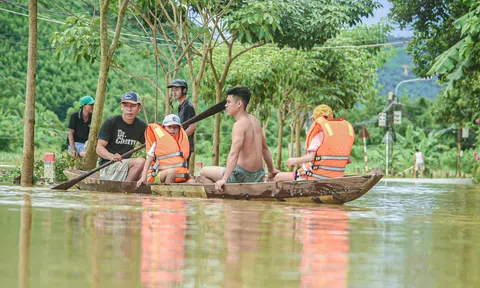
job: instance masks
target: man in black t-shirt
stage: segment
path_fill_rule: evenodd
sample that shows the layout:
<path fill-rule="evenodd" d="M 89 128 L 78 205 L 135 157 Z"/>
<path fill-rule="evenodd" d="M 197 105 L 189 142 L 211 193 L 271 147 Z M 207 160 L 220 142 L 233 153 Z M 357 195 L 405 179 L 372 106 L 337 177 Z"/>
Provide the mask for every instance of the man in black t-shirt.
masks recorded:
<path fill-rule="evenodd" d="M 178 115 L 182 123 L 192 118 L 196 115 L 195 110 L 191 102 L 187 99 L 186 95 L 188 90 L 188 86 L 186 81 L 182 79 L 174 79 L 171 84 L 166 87 L 171 89 L 171 94 L 174 99 L 178 100 L 179 104 L 178 109 Z M 190 157 L 194 151 L 194 133 L 196 130 L 196 123 L 187 126 L 185 130 L 188 136 L 190 144 L 190 155 L 186 162 L 188 166 Z"/>
<path fill-rule="evenodd" d="M 93 107 L 95 102 L 91 96 L 83 96 L 80 100 L 80 110 L 71 114 L 71 115 L 68 127 L 68 132 L 67 141 L 68 151 L 72 156 L 77 157 L 85 157 L 85 144 L 88 139 L 93 111 Z"/>
<path fill-rule="evenodd" d="M 144 133 L 147 125 L 141 120 L 136 117 L 142 108 L 139 96 L 134 92 L 127 92 L 122 97 L 121 105 L 122 115 L 114 116 L 108 119 L 103 123 L 98 136 L 98 143 L 96 149 L 96 153 L 100 156 L 99 163 L 100 165 L 112 160 L 117 162 L 101 170 L 100 179 L 105 180 L 128 181 L 137 181 L 140 177 L 145 162 L 145 158 L 132 158 L 122 159 L 121 155 L 133 149 L 137 142 L 145 143 Z"/>

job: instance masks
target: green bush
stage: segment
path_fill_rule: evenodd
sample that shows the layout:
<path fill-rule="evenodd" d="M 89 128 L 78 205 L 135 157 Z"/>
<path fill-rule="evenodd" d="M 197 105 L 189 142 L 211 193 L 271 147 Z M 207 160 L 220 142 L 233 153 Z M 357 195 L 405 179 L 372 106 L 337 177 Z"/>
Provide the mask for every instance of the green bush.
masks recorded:
<path fill-rule="evenodd" d="M 83 159 L 71 157 L 66 150 L 64 153 L 60 153 L 56 158 L 54 173 L 55 171 L 55 177 L 54 182 L 59 183 L 68 180 L 63 171 L 70 168 L 81 168 L 83 163 Z M 34 173 L 33 177 L 34 183 L 38 183 L 40 180 L 44 180 L 44 163 L 43 158 L 37 157 L 34 163 Z M 17 167 L 12 169 L 11 169 L 0 175 L 0 182 L 5 183 L 14 183 L 15 179 L 21 175 L 21 167 Z"/>

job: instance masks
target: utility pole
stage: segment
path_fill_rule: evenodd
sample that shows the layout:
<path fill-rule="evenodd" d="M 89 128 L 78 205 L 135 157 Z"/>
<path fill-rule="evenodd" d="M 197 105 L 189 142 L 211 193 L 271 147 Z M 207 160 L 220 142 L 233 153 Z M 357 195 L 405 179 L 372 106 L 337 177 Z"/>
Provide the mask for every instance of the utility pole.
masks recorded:
<path fill-rule="evenodd" d="M 388 113 L 387 129 L 388 131 L 389 136 L 391 136 L 392 140 L 387 142 L 387 146 L 388 145 L 392 147 L 389 149 L 390 162 L 391 161 L 390 169 L 393 169 L 393 153 L 395 137 L 395 133 L 393 125 L 394 115 L 393 110 L 395 98 L 396 95 L 391 92 L 389 92 L 388 97 L 388 104 L 389 108 L 387 113 Z"/>
<path fill-rule="evenodd" d="M 368 165 L 368 161 L 367 144 L 366 139 L 371 137 L 365 126 L 363 126 L 359 136 L 359 138 L 363 139 L 364 149 L 364 159 L 365 169 L 365 173 L 367 173 L 369 172 Z"/>
<path fill-rule="evenodd" d="M 462 134 L 462 127 L 460 126 L 457 131 L 457 159 L 456 172 L 456 176 L 457 178 L 461 178 L 461 154 Z"/>

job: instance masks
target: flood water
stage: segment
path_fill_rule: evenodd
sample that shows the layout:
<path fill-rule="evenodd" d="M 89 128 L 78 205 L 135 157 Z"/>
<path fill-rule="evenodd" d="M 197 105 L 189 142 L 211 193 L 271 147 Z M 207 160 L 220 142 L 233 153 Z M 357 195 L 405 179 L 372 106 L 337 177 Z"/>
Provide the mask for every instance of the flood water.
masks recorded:
<path fill-rule="evenodd" d="M 44 188 L 22 189 L 18 187 L 0 186 L 0 287 L 290 287 L 480 287 L 480 188 L 473 185 L 438 185 L 379 183 L 374 189 L 359 199 L 341 206 L 287 204 L 272 202 L 167 198 L 121 194 L 66 192 L 53 192 Z"/>

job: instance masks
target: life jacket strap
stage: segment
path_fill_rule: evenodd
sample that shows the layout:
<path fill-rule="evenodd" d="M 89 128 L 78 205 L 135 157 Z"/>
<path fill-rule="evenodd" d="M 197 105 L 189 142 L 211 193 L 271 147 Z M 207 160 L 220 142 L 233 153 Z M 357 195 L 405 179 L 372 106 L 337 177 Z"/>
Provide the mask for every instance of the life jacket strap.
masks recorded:
<path fill-rule="evenodd" d="M 304 171 L 300 172 L 297 172 L 298 177 L 301 177 L 301 175 L 305 175 L 310 177 L 314 177 L 320 179 L 329 179 L 329 177 L 322 176 L 314 173 L 310 171 Z"/>
<path fill-rule="evenodd" d="M 306 163 L 302 164 L 302 169 L 299 173 L 299 171 L 297 171 L 297 176 L 304 175 L 306 175 L 310 177 L 314 177 L 320 179 L 329 179 L 329 177 L 323 176 L 316 174 L 309 170 L 305 164 Z"/>
<path fill-rule="evenodd" d="M 186 173 L 184 174 L 176 174 L 175 177 L 178 178 L 183 178 L 187 179 L 190 178 L 190 174 Z"/>
<path fill-rule="evenodd" d="M 175 177 L 178 178 L 183 178 L 187 179 L 190 178 L 190 174 L 188 173 L 179 173 L 181 174 L 176 174 Z M 147 174 L 147 178 L 152 177 L 156 177 L 158 174 L 158 170 L 156 170 L 152 172 Z"/>
<path fill-rule="evenodd" d="M 147 178 L 154 177 L 158 174 L 158 170 L 154 170 L 156 171 L 152 171 L 152 172 L 147 174 Z"/>
<path fill-rule="evenodd" d="M 186 162 L 180 162 L 182 163 L 178 163 L 169 165 L 161 165 L 163 166 L 158 165 L 158 163 L 153 166 L 152 168 L 156 170 L 163 170 L 172 168 L 181 167 L 187 167 L 187 166 Z"/>
<path fill-rule="evenodd" d="M 337 167 L 328 166 L 318 165 L 313 165 L 310 167 L 314 170 L 320 169 L 332 171 L 338 171 L 342 172 L 346 170 L 345 168 Z"/>
<path fill-rule="evenodd" d="M 348 160 L 349 158 L 349 156 L 317 156 L 313 159 L 316 161 L 325 160 Z"/>
<path fill-rule="evenodd" d="M 172 153 L 156 157 L 155 160 L 157 161 L 173 157 L 178 156 L 182 156 L 183 158 L 183 152 L 176 152 Z"/>

